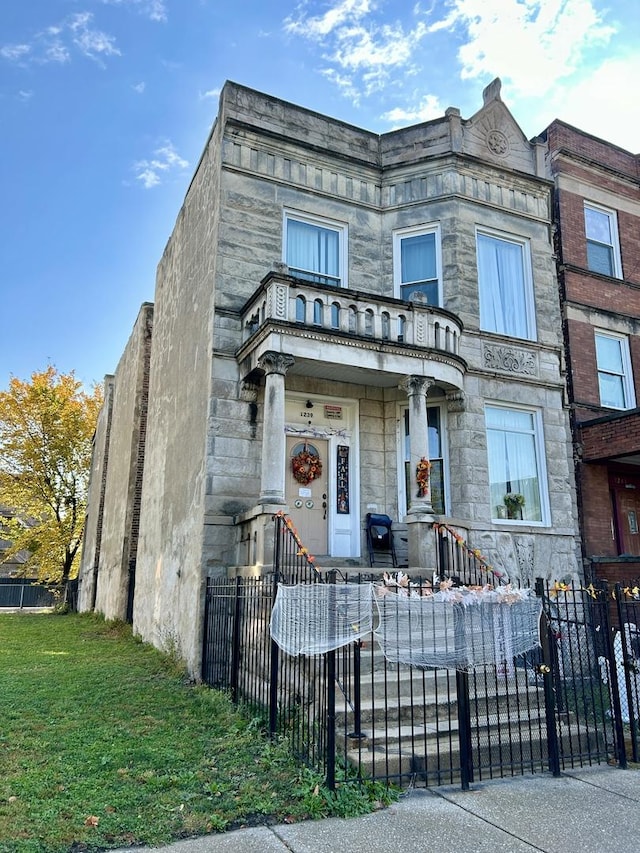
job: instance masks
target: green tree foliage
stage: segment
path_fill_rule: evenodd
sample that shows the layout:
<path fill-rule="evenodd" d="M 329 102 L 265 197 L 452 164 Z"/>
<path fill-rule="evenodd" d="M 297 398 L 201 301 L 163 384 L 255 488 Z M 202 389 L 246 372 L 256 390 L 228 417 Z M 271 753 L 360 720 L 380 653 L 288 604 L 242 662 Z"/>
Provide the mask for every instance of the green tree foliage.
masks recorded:
<path fill-rule="evenodd" d="M 26 555 L 21 574 L 38 577 L 40 581 L 63 586 L 78 573 L 92 454 L 92 440 L 102 400 L 102 388 L 96 385 L 88 395 L 73 374 L 59 374 L 51 365 L 46 371 L 33 373 L 28 383 L 12 376 L 8 390 L 0 392 L 0 505 L 9 510 L 10 517 L 2 519 L 3 537 L 12 543 L 0 556 L 5 562 L 20 553 Z"/>

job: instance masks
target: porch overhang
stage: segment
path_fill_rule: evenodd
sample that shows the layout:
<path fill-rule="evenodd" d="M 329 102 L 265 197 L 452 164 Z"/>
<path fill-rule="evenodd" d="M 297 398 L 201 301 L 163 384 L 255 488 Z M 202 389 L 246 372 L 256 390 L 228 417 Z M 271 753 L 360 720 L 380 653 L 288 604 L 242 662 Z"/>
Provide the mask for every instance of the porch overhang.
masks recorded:
<path fill-rule="evenodd" d="M 245 340 L 235 354 L 244 379 L 258 371 L 261 358 L 269 351 L 293 356 L 294 362 L 287 374 L 378 387 L 395 387 L 401 379 L 409 375 L 430 377 L 446 389 L 462 389 L 467 366 L 465 361 L 458 353 L 462 322 L 450 312 L 424 304 L 416 304 L 335 287 L 321 287 L 286 276 L 270 274 L 244 308 L 242 314 Z M 318 322 L 297 319 L 299 310 L 298 298 L 315 310 Z"/>

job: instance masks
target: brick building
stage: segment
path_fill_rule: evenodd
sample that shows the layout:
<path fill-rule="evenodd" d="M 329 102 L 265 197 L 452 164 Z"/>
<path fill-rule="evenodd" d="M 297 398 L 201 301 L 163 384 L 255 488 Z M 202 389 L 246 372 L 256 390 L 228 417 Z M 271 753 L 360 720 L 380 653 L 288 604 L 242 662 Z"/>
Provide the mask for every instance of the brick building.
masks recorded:
<path fill-rule="evenodd" d="M 640 157 L 556 120 L 545 132 L 551 175 L 555 183 L 555 210 L 558 271 L 567 362 L 567 382 L 576 454 L 576 477 L 585 564 L 595 577 L 624 582 L 640 578 L 640 301 Z"/>

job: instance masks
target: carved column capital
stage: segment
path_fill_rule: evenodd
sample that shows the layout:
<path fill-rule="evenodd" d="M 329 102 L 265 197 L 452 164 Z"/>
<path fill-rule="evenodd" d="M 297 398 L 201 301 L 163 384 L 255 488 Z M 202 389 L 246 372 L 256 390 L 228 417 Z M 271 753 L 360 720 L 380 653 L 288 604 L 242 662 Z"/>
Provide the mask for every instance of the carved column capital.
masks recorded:
<path fill-rule="evenodd" d="M 292 365 L 296 362 L 292 355 L 271 351 L 267 351 L 258 359 L 258 365 L 267 375 L 272 374 L 280 374 L 284 376 Z"/>
<path fill-rule="evenodd" d="M 427 377 L 414 375 L 410 375 L 401 380 L 398 387 L 406 393 L 409 398 L 415 395 L 422 395 L 426 397 L 428 391 L 435 383 L 435 379 L 432 377 Z"/>

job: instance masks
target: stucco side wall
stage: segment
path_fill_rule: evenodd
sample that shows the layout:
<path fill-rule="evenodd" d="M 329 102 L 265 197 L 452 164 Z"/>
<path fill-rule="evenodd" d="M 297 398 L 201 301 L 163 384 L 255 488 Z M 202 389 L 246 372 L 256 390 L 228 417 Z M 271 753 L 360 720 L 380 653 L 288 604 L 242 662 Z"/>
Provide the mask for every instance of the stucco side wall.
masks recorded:
<path fill-rule="evenodd" d="M 104 497 L 104 514 L 98 570 L 95 608 L 109 619 L 125 619 L 129 584 L 129 563 L 134 545 L 132 538 L 135 534 L 133 523 L 139 460 L 138 451 L 141 439 L 142 419 L 146 409 L 146 390 L 147 350 L 150 343 L 153 319 L 153 306 L 146 302 L 142 307 L 115 373 L 112 417 L 109 444 L 109 456 Z"/>
<path fill-rule="evenodd" d="M 96 583 L 100 552 L 104 511 L 104 497 L 108 464 L 109 442 L 113 406 L 114 384 L 114 375 L 106 375 L 104 379 L 104 401 L 98 417 L 94 438 L 89 490 L 87 502 L 87 515 L 85 523 L 81 566 L 79 573 L 78 608 L 81 612 L 93 609 L 96 590 Z"/>
<path fill-rule="evenodd" d="M 203 600 L 203 559 L 202 554 L 206 448 L 206 429 L 210 390 L 211 358 L 212 301 L 215 285 L 216 245 L 218 225 L 218 176 L 217 133 L 214 129 L 158 268 L 156 286 L 154 334 L 149 395 L 149 411 L 136 574 L 136 591 L 133 616 L 134 629 L 144 640 L 183 656 L 194 676 L 200 672 L 200 636 Z"/>

